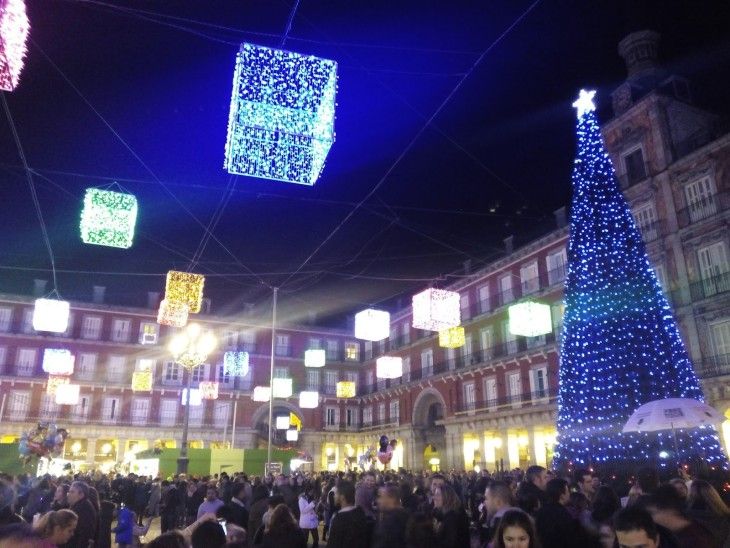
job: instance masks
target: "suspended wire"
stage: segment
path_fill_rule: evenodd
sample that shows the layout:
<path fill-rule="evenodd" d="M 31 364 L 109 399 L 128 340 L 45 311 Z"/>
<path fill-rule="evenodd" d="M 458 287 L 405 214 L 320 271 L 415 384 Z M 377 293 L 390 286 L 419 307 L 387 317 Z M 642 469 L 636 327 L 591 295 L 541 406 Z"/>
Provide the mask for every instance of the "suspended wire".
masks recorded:
<path fill-rule="evenodd" d="M 31 171 L 28 166 L 27 159 L 13 118 L 7 100 L 5 92 L 0 92 L 2 96 L 3 107 L 8 120 L 18 153 L 24 166 L 27 181 L 40 226 L 44 242 L 48 252 L 52 274 L 53 291 L 58 297 L 58 289 L 55 260 L 50 240 L 37 194 Z"/>
<path fill-rule="evenodd" d="M 483 51 L 464 76 L 459 81 L 421 128 L 410 141 L 381 178 L 361 200 L 314 250 L 288 278 L 281 285 L 285 285 L 291 277 L 309 263 L 309 262 L 355 214 L 365 203 L 384 183 L 393 171 L 415 144 L 431 123 L 441 112 L 450 101 L 453 96 L 459 91 L 464 83 L 477 67 L 488 53 L 518 24 L 539 4 L 540 0 L 535 0 L 522 14 Z"/>
<path fill-rule="evenodd" d="M 294 4 L 289 15 L 283 35 L 281 41 L 281 47 L 283 48 L 286 42 L 288 35 L 291 30 L 295 15 L 299 6 L 300 0 L 295 0 Z"/>
<path fill-rule="evenodd" d="M 188 272 L 192 271 L 198 263 L 207 245 L 210 240 L 210 236 L 215 229 L 222 216 L 224 211 L 232 196 L 235 185 L 235 179 L 232 174 L 229 178 L 227 186 L 207 226 L 199 244 L 188 267 Z"/>

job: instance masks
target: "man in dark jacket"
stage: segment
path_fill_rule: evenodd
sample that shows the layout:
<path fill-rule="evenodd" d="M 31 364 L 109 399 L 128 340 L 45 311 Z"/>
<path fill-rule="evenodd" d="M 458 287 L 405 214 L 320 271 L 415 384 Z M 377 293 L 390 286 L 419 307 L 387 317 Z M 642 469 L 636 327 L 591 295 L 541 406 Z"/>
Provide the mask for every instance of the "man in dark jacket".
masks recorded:
<path fill-rule="evenodd" d="M 518 506 L 524 511 L 534 516 L 537 509 L 546 503 L 546 485 L 548 481 L 547 471 L 543 466 L 534 465 L 527 468 L 524 480 L 521 482 L 516 495 Z"/>
<path fill-rule="evenodd" d="M 368 548 L 370 544 L 370 533 L 367 518 L 361 507 L 355 505 L 355 487 L 350 481 L 340 480 L 336 487 L 336 499 L 340 509 L 333 518 L 330 526 L 327 548 Z"/>
<path fill-rule="evenodd" d="M 89 487 L 85 482 L 79 481 L 74 481 L 70 487 L 67 496 L 67 500 L 70 509 L 77 514 L 78 518 L 77 524 L 73 535 L 69 541 L 62 547 L 66 548 L 89 548 L 89 542 L 96 540 L 98 525 L 98 515 L 92 504 L 88 499 L 89 493 Z"/>
<path fill-rule="evenodd" d="M 175 529 L 178 525 L 178 508 L 182 502 L 183 498 L 178 488 L 175 484 L 166 480 L 161 483 L 162 494 L 160 504 L 161 528 L 161 532 L 164 533 L 169 530 Z"/>
<path fill-rule="evenodd" d="M 225 505 L 227 520 L 245 529 L 248 528 L 249 513 L 242 500 L 245 499 L 245 485 L 242 483 L 237 483 L 234 486 L 230 501 Z"/>
<path fill-rule="evenodd" d="M 543 548 L 584 548 L 594 546 L 578 521 L 571 516 L 564 505 L 571 499 L 567 481 L 557 477 L 547 482 L 546 489 L 547 502 L 536 512 L 536 529 Z"/>
<path fill-rule="evenodd" d="M 379 512 L 374 531 L 372 548 L 400 548 L 406 545 L 406 541 L 405 537 L 407 524 L 410 517 L 408 511 L 403 508 L 400 499 L 400 490 L 398 486 L 393 484 L 384 486 L 379 489 L 377 501 Z"/>

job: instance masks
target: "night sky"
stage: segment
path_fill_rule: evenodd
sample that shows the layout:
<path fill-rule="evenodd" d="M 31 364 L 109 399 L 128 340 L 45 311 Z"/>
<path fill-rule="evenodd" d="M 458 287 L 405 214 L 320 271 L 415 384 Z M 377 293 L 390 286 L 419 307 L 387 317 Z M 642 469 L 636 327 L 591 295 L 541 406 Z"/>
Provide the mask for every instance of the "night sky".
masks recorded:
<path fill-rule="evenodd" d="M 279 48 L 293 0 L 217 0 L 135 1 L 27 0 L 32 35 L 19 89 L 6 95 L 33 177 L 58 269 L 58 290 L 66 298 L 90 299 L 92 285 L 105 285 L 110 302 L 143 306 L 147 291 L 163 291 L 166 270 L 185 269 L 198 254 L 197 271 L 208 275 L 206 292 L 216 313 L 235 313 L 248 301 L 265 316 L 271 300 L 270 286 L 279 286 L 284 319 L 298 322 L 315 310 L 322 321 L 334 325 L 363 306 L 378 303 L 389 308 L 430 283 L 444 284 L 470 260 L 475 268 L 499 255 L 504 237 L 513 234 L 520 243 L 553 227 L 552 210 L 568 203 L 575 142 L 573 101 L 580 87 L 596 88 L 601 120 L 611 118 L 610 93 L 627 75 L 616 44 L 630 30 L 649 28 L 662 32 L 661 57 L 667 69 L 692 80 L 696 103 L 727 116 L 727 83 L 730 79 L 730 10 L 726 1 L 696 2 L 639 2 L 542 0 L 495 45 L 497 39 L 532 3 L 514 0 L 469 2 L 301 0 L 284 48 L 337 60 L 340 68 L 335 140 L 320 180 L 312 187 L 228 175 L 222 167 L 235 54 L 242 40 Z M 0 292 L 30 293 L 33 278 L 50 279 L 49 262 L 27 181 L 6 116 L 1 116 L 0 170 L 3 237 L 0 243 Z M 137 196 L 140 205 L 136 241 L 129 251 L 82 244 L 77 225 L 84 188 L 116 182 Z M 375 192 L 305 266 L 298 268 L 382 178 L 483 52 L 487 54 Z M 205 232 L 193 216 L 206 226 L 223 204 L 223 211 L 202 254 L 197 253 Z"/>

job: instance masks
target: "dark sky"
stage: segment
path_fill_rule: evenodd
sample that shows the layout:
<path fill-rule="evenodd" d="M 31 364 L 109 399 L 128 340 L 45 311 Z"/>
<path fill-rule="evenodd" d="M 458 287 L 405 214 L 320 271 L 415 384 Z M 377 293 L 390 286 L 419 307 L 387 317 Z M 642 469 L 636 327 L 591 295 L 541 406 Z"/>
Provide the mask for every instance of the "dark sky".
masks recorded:
<path fill-rule="evenodd" d="M 662 32 L 661 60 L 672 71 L 692 79 L 698 104 L 728 115 L 727 83 L 730 79 L 730 10 L 726 1 L 686 2 L 640 2 L 543 0 L 493 47 L 378 189 L 296 275 L 289 277 L 373 188 L 479 57 L 531 4 L 515 0 L 469 2 L 301 0 L 285 48 L 334 59 L 340 64 L 336 138 L 321 179 L 312 187 L 228 175 L 222 168 L 234 57 L 241 41 L 279 47 L 292 0 L 205 0 L 133 1 L 27 0 L 32 29 L 27 62 L 19 88 L 7 97 L 37 189 L 56 261 L 61 295 L 88 299 L 92 283 L 107 286 L 110 301 L 142 305 L 148 290 L 163 290 L 166 270 L 187 268 L 205 232 L 191 214 L 206 226 L 224 199 L 225 208 L 195 270 L 208 274 L 207 293 L 218 312 L 236 312 L 242 302 L 254 302 L 264 313 L 270 301 L 269 285 L 280 285 L 283 316 L 296 321 L 312 310 L 334 321 L 372 302 L 394 306 L 393 295 L 405 296 L 472 260 L 475 267 L 498 254 L 505 236 L 513 234 L 524 241 L 551 226 L 552 210 L 568 203 L 574 146 L 574 113 L 570 105 L 580 87 L 596 87 L 602 120 L 610 117 L 610 91 L 626 77 L 616 44 L 628 31 L 648 27 Z M 34 277 L 50 278 L 49 263 L 25 175 L 5 116 L 0 123 L 0 173 L 4 235 L 0 243 L 0 291 L 27 293 Z M 136 243 L 129 251 L 83 245 L 77 231 L 83 189 L 115 181 L 137 196 L 140 206 Z"/>

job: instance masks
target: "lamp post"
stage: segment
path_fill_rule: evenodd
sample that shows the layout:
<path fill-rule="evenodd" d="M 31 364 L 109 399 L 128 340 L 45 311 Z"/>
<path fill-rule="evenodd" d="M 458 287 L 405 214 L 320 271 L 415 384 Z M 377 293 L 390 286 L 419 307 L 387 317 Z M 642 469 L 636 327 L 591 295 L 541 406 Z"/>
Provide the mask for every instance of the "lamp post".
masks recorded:
<path fill-rule="evenodd" d="M 191 383 L 193 369 L 206 361 L 210 353 L 215 349 L 217 342 L 215 336 L 210 332 L 203 332 L 199 324 L 189 324 L 184 331 L 176 335 L 169 343 L 169 349 L 175 361 L 187 371 L 186 390 L 186 397 L 182 438 L 180 452 L 177 462 L 177 474 L 187 473 L 188 467 L 188 436 Z"/>

